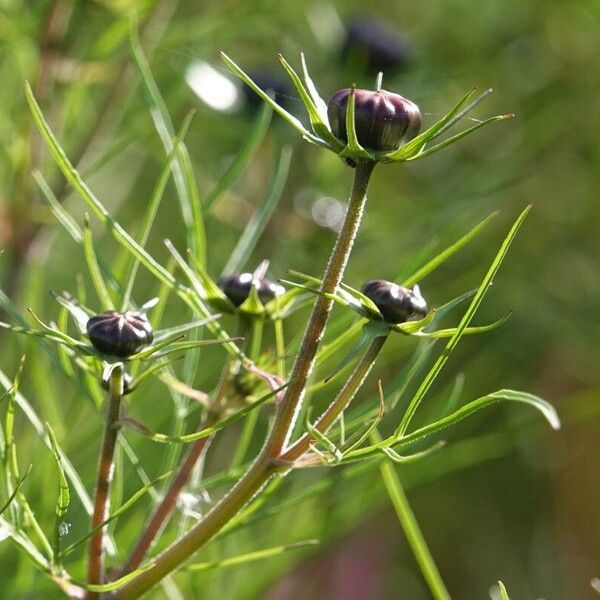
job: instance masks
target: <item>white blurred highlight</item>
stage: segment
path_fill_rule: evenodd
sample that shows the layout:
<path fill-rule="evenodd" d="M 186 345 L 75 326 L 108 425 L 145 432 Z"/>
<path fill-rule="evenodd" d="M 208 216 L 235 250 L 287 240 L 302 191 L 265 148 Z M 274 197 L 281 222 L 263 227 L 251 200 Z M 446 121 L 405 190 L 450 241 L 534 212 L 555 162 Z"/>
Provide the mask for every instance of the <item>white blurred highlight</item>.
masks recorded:
<path fill-rule="evenodd" d="M 228 78 L 206 62 L 202 61 L 196 61 L 187 67 L 185 74 L 185 79 L 188 85 L 199 98 L 207 105 L 215 110 L 226 112 L 230 112 L 238 108 L 240 101 L 240 95 L 239 88 Z"/>

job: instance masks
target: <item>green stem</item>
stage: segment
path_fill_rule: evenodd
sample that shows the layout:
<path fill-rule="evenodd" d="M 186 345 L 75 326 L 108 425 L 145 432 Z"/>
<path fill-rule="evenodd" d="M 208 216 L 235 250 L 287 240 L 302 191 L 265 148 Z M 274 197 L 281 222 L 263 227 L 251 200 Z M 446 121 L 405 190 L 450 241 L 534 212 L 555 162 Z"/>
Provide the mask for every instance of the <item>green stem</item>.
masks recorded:
<path fill-rule="evenodd" d="M 96 482 L 93 513 L 90 526 L 92 530 L 98 528 L 96 532 L 91 536 L 88 548 L 88 584 L 103 584 L 104 573 L 103 558 L 105 527 L 99 527 L 108 517 L 110 505 L 110 487 L 114 470 L 114 456 L 119 428 L 116 424 L 119 420 L 119 415 L 124 383 L 123 374 L 123 364 L 117 364 L 112 369 L 109 381 L 109 398 L 104 435 Z M 86 598 L 91 600 L 99 597 L 98 593 L 88 592 Z"/>
<path fill-rule="evenodd" d="M 409 503 L 401 483 L 393 466 L 389 461 L 385 461 L 380 467 L 381 473 L 387 490 L 403 530 L 434 600 L 450 600 L 450 596 L 445 586 Z"/>
<path fill-rule="evenodd" d="M 364 382 L 372 367 L 388 336 L 382 336 L 376 338 L 372 341 L 356 366 L 354 370 L 336 397 L 316 421 L 314 427 L 324 435 L 348 406 Z M 311 435 L 306 433 L 281 455 L 280 460 L 286 462 L 292 462 L 300 458 L 309 448 L 311 441 Z"/>
<path fill-rule="evenodd" d="M 375 162 L 360 162 L 356 165 L 354 182 L 344 223 L 331 254 L 322 282 L 320 290 L 322 293 L 317 296 L 311 316 L 290 377 L 290 382 L 279 407 L 270 437 L 267 443 L 267 455 L 275 459 L 288 443 L 296 417 L 301 406 L 307 382 L 315 362 L 315 358 L 333 302 L 327 295 L 335 292 L 342 279 L 363 214 L 368 186 Z"/>
<path fill-rule="evenodd" d="M 164 496 L 158 505 L 126 562 L 117 576 L 121 577 L 137 569 L 142 562 L 155 540 L 161 532 L 177 505 L 177 499 L 189 481 L 195 467 L 206 454 L 214 436 L 209 436 L 195 441 L 184 458 L 175 477 L 171 482 Z M 225 391 L 229 383 L 230 359 L 227 359 L 222 369 L 221 375 L 211 402 L 212 410 L 205 414 L 200 427 L 207 427 L 216 423 L 219 418 L 219 413 Z"/>
<path fill-rule="evenodd" d="M 121 600 L 132 600 L 138 598 L 174 570 L 224 527 L 263 487 L 275 473 L 289 471 L 289 466 L 281 465 L 280 454 L 292 432 L 295 418 L 300 407 L 306 386 L 333 302 L 324 295 L 318 295 L 285 394 L 278 407 L 274 424 L 262 452 L 249 469 L 232 488 L 195 527 L 156 558 L 153 565 L 116 593 L 115 597 Z M 344 223 L 331 254 L 323 279 L 321 290 L 324 294 L 333 293 L 342 279 L 363 214 L 368 185 L 375 163 L 369 162 L 360 162 L 356 165 L 354 182 Z"/>

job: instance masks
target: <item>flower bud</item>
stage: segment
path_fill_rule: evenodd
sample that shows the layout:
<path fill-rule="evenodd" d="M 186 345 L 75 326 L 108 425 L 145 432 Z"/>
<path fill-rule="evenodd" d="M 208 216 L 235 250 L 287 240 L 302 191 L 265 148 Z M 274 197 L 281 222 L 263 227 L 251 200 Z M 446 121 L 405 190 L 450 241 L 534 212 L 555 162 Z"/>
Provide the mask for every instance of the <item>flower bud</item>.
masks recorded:
<path fill-rule="evenodd" d="M 123 313 L 112 310 L 92 317 L 87 322 L 86 329 L 90 340 L 95 348 L 105 354 L 123 357 L 131 356 L 153 341 L 153 334 L 151 326 L 145 314 L 131 311 Z"/>
<path fill-rule="evenodd" d="M 355 89 L 355 128 L 358 141 L 365 149 L 376 151 L 393 151 L 417 135 L 422 123 L 420 110 L 417 105 L 397 94 L 383 90 L 375 91 Z M 327 112 L 332 133 L 340 140 L 347 142 L 346 119 L 346 111 L 351 91 L 350 87 L 335 92 L 329 101 Z"/>
<path fill-rule="evenodd" d="M 411 289 L 405 288 L 392 282 L 381 280 L 371 280 L 364 284 L 361 291 L 366 296 L 375 304 L 381 313 L 385 321 L 392 323 L 401 323 L 415 317 L 423 318 L 427 313 L 427 305 L 421 294 L 418 286 L 416 285 Z"/>
<path fill-rule="evenodd" d="M 218 284 L 222 291 L 233 304 L 238 308 L 248 298 L 254 277 L 254 273 L 241 273 L 222 277 L 219 280 Z M 262 303 L 265 304 L 276 297 L 284 293 L 284 287 L 263 277 L 257 279 L 256 285 L 258 296 Z"/>
<path fill-rule="evenodd" d="M 347 23 L 345 29 L 345 37 L 341 52 L 342 59 L 351 61 L 374 75 L 380 71 L 390 72 L 404 70 L 411 62 L 411 54 L 409 45 L 398 35 L 396 31 L 377 18 L 364 14 L 360 14 Z"/>

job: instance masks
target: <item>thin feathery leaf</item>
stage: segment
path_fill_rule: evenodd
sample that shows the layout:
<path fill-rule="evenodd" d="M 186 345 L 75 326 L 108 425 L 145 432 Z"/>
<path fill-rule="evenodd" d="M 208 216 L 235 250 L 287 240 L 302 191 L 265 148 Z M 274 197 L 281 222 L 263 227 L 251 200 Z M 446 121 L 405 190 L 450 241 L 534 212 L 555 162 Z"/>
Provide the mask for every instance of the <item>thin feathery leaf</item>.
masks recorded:
<path fill-rule="evenodd" d="M 25 88 L 27 101 L 37 126 L 56 163 L 65 177 L 83 200 L 118 243 L 125 248 L 147 268 L 151 273 L 172 290 L 191 308 L 202 317 L 209 317 L 211 313 L 201 299 L 192 294 L 190 290 L 176 281 L 172 274 L 139 245 L 110 214 L 82 179 L 80 175 L 70 162 L 47 123 L 35 99 L 30 84 L 26 83 Z M 211 323 L 208 328 L 219 337 L 227 337 L 225 333 L 217 323 Z M 236 357 L 243 358 L 243 354 L 235 344 L 226 344 L 227 350 Z"/>
<path fill-rule="evenodd" d="M 186 571 L 203 571 L 216 568 L 220 569 L 235 566 L 273 557 L 278 556 L 288 551 L 301 548 L 308 546 L 319 544 L 319 540 L 306 540 L 298 542 L 255 551 L 228 558 L 215 561 L 205 562 L 192 564 L 186 567 Z"/>
<path fill-rule="evenodd" d="M 103 522 L 60 552 L 60 557 L 65 557 L 82 544 L 97 531 L 103 528 L 124 513 L 136 503 L 158 483 L 168 478 L 173 472 L 169 471 L 151 481 L 149 481 L 120 506 Z"/>
<path fill-rule="evenodd" d="M 292 152 L 291 147 L 285 146 L 281 151 L 278 161 L 275 167 L 269 188 L 242 233 L 223 270 L 223 274 L 240 272 L 248 260 L 273 213 L 281 197 L 290 168 Z"/>
<path fill-rule="evenodd" d="M 395 433 L 398 438 L 402 437 L 406 432 L 408 427 L 422 400 L 439 373 L 456 347 L 466 329 L 470 323 L 481 303 L 504 259 L 512 242 L 516 236 L 524 220 L 532 207 L 529 204 L 522 212 L 514 223 L 491 264 L 476 293 L 454 334 L 448 342 L 444 350 L 422 382 L 410 403 L 400 424 Z"/>
<path fill-rule="evenodd" d="M 90 276 L 103 310 L 106 311 L 114 309 L 114 304 L 105 281 L 101 273 L 94 247 L 92 234 L 89 221 L 89 216 L 86 214 L 84 222 L 83 237 L 83 243 L 84 253 Z"/>
<path fill-rule="evenodd" d="M 160 174 L 149 202 L 144 215 L 138 236 L 139 243 L 142 248 L 145 247 L 153 225 L 171 173 L 173 162 L 188 131 L 195 112 L 193 110 L 188 112 L 174 142 L 171 150 Z M 124 293 L 121 308 L 122 311 L 127 310 L 136 278 L 140 262 L 133 258 L 133 262 Z"/>
<path fill-rule="evenodd" d="M 277 103 L 263 90 L 233 61 L 223 52 L 220 52 L 220 56 L 230 70 L 246 84 L 264 101 L 268 104 L 285 120 L 304 136 L 309 139 L 314 137 L 303 125 L 299 120 L 284 109 Z"/>
<path fill-rule="evenodd" d="M 429 274 L 435 270 L 471 241 L 499 214 L 499 211 L 495 211 L 474 227 L 466 234 L 438 254 L 423 266 L 402 281 L 404 287 L 411 287 L 415 284 L 420 282 Z"/>
<path fill-rule="evenodd" d="M 120 424 L 128 426 L 137 432 L 159 443 L 189 443 L 205 437 L 207 437 L 241 419 L 267 401 L 275 396 L 288 385 L 287 383 L 269 392 L 240 410 L 216 424 L 194 433 L 180 436 L 171 436 L 159 433 L 152 432 L 144 426 L 130 419 L 125 418 L 121 420 Z"/>
<path fill-rule="evenodd" d="M 55 519 L 53 537 L 53 557 L 52 562 L 55 567 L 60 566 L 60 544 L 62 535 L 61 533 L 64 526 L 63 520 L 68 510 L 70 502 L 70 488 L 64 470 L 58 445 L 54 434 L 49 424 L 50 423 L 46 423 L 46 427 L 50 441 L 52 451 L 58 470 L 58 475 L 59 491 L 55 511 Z"/>
<path fill-rule="evenodd" d="M 175 159 L 172 164 L 172 170 L 183 219 L 186 229 L 186 239 L 189 246 L 203 263 L 205 261 L 206 253 L 206 237 L 201 205 L 191 161 L 185 144 L 180 142 L 179 149 L 175 151 Z M 151 114 L 155 127 L 164 147 L 167 157 L 173 150 L 175 133 L 169 114 L 142 48 L 138 34 L 132 23 L 130 30 L 130 44 L 133 58 L 144 87 Z"/>
<path fill-rule="evenodd" d="M 232 162 L 227 169 L 220 177 L 214 186 L 204 199 L 203 204 L 207 213 L 214 203 L 218 201 L 233 185 L 247 167 L 260 146 L 268 130 L 272 115 L 272 107 L 265 102 L 258 114 L 252 130 Z"/>

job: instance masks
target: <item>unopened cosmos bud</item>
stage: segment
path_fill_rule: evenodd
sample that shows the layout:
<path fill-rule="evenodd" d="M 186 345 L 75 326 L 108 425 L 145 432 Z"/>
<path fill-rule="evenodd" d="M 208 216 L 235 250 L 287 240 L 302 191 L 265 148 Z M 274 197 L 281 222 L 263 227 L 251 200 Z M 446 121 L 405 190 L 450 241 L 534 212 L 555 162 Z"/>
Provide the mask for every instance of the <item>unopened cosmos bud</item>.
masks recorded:
<path fill-rule="evenodd" d="M 393 151 L 412 139 L 418 134 L 422 123 L 421 113 L 417 105 L 398 94 L 382 90 L 375 91 L 360 89 L 355 89 L 355 128 L 358 141 L 365 149 L 376 151 Z M 329 101 L 327 112 L 332 133 L 340 140 L 347 142 L 346 119 L 346 111 L 351 91 L 350 87 L 335 92 Z"/>
<path fill-rule="evenodd" d="M 218 284 L 222 291 L 233 304 L 238 308 L 248 298 L 254 277 L 254 273 L 241 273 L 222 277 L 219 280 Z M 262 303 L 265 304 L 276 297 L 284 293 L 284 287 L 263 277 L 257 279 L 256 285 L 258 296 Z"/>
<path fill-rule="evenodd" d="M 86 327 L 89 338 L 95 348 L 105 354 L 121 357 L 127 357 L 136 353 L 153 341 L 153 334 L 151 326 L 145 314 L 139 312 L 129 311 L 123 313 L 113 310 L 91 317 L 88 321 Z"/>
<path fill-rule="evenodd" d="M 364 284 L 361 291 L 366 296 L 376 305 L 385 320 L 390 323 L 401 323 L 415 317 L 424 317 L 427 313 L 427 306 L 418 286 L 416 285 L 411 289 L 406 288 L 389 281 L 383 280 L 370 280 Z"/>

